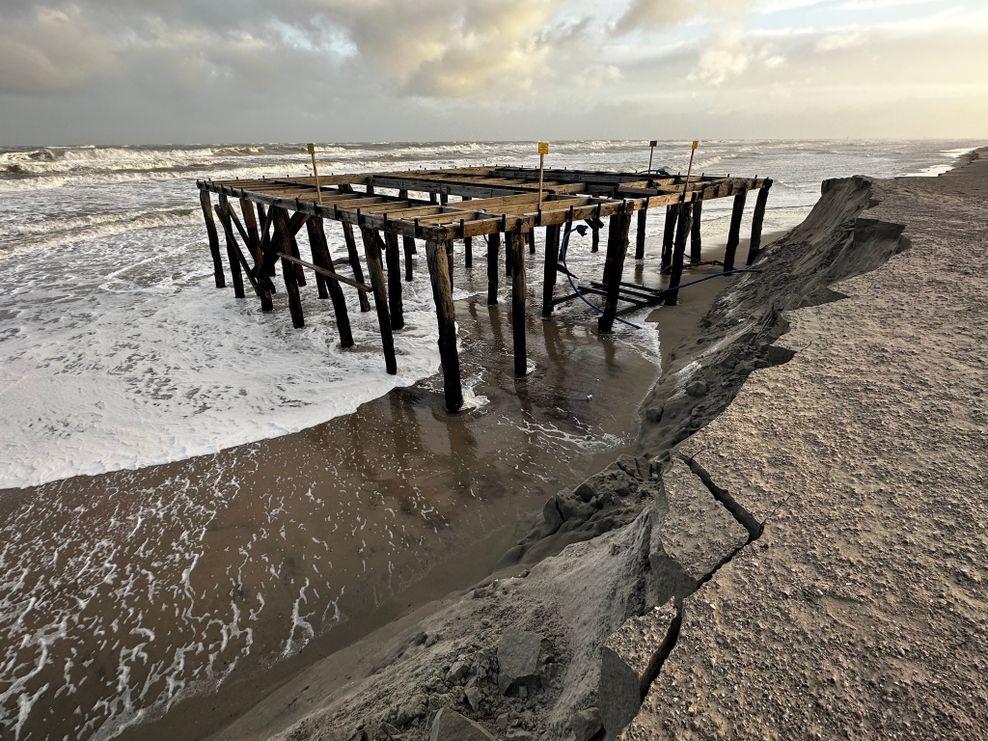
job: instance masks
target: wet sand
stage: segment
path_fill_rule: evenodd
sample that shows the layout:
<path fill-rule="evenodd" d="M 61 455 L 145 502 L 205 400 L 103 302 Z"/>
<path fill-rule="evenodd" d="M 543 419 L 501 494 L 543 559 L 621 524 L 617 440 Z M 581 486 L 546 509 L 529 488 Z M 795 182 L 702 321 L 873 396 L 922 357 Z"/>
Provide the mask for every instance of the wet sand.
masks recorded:
<path fill-rule="evenodd" d="M 7 577 L 0 646 L 18 680 L 3 686 L 5 715 L 16 716 L 24 738 L 113 734 L 133 723 L 125 735 L 146 738 L 201 737 L 223 726 L 302 668 L 407 613 L 487 575 L 507 549 L 527 532 L 546 498 L 605 467 L 633 445 L 639 407 L 659 376 L 653 341 L 622 333 L 600 338 L 590 312 L 564 310 L 551 322 L 528 316 L 529 353 L 536 370 L 521 382 L 512 378 L 506 305 L 487 307 L 477 295 L 457 304 L 464 378 L 481 402 L 475 410 L 451 417 L 443 411 L 439 376 L 365 404 L 355 413 L 302 432 L 172 464 L 61 481 L 29 489 L 0 492 L 0 520 L 6 524 L 0 566 Z M 669 363 L 724 282 L 711 281 L 682 292 L 682 306 L 652 312 L 662 335 L 663 362 Z M 656 286 L 662 281 L 651 265 L 636 277 Z M 482 268 L 462 282 L 483 281 Z"/>

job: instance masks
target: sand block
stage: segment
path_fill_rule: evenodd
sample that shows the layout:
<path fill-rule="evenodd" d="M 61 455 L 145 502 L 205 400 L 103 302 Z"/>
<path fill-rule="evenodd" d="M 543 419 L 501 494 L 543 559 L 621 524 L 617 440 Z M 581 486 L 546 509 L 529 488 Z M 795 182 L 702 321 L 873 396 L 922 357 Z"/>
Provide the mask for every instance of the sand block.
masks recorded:
<path fill-rule="evenodd" d="M 483 727 L 450 708 L 442 708 L 437 713 L 432 725 L 429 741 L 494 741 L 494 737 L 486 731 Z"/>
<path fill-rule="evenodd" d="M 628 619 L 618 630 L 614 632 L 601 649 L 601 669 L 599 693 L 599 705 L 601 717 L 608 739 L 613 739 L 635 716 L 639 709 L 643 695 L 652 680 L 661 659 L 668 650 L 668 639 L 677 618 L 677 612 L 671 599 L 661 606 L 657 606 L 645 614 Z"/>

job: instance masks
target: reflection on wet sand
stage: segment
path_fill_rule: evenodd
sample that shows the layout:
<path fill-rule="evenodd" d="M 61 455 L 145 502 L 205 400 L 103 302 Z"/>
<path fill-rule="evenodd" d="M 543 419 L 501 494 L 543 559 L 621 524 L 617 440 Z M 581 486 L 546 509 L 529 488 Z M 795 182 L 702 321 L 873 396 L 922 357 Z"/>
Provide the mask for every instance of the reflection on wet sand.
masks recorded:
<path fill-rule="evenodd" d="M 528 318 L 530 355 L 536 369 L 527 380 L 512 377 L 506 307 L 484 305 L 480 298 L 457 303 L 464 378 L 477 399 L 476 409 L 451 417 L 443 411 L 440 379 L 436 377 L 363 405 L 356 413 L 298 433 L 172 464 L 62 481 L 30 489 L 4 492 L 0 504 L 4 539 L 0 567 L 7 576 L 0 599 L 0 658 L 6 665 L 0 690 L 5 732 L 33 738 L 108 734 L 182 703 L 181 710 L 130 732 L 143 737 L 202 735 L 243 709 L 294 668 L 350 642 L 408 609 L 483 577 L 527 527 L 547 496 L 586 477 L 625 449 L 630 421 L 658 372 L 649 357 L 655 341 L 597 337 L 590 320 Z"/>

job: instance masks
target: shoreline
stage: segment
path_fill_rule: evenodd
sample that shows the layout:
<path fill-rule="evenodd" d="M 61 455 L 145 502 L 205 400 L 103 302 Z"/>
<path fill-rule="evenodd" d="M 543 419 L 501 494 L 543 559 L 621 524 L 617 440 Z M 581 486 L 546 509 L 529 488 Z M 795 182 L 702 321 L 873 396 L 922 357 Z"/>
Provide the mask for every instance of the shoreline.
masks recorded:
<path fill-rule="evenodd" d="M 844 253 L 835 239 L 847 214 L 869 207 L 870 180 L 852 178 L 824 183 L 824 198 L 807 221 L 759 262 L 767 264 L 795 250 L 801 239 L 819 254 L 820 263 L 793 284 L 783 268 L 775 280 L 785 279 L 787 301 L 776 307 L 767 288 L 742 280 L 704 321 L 704 360 L 689 381 L 704 383 L 700 397 L 718 380 L 722 389 L 711 404 L 675 400 L 662 380 L 645 408 L 640 450 L 658 458 L 623 459 L 579 488 L 590 486 L 595 507 L 601 498 L 623 488 L 646 506 L 627 506 L 624 515 L 634 521 L 572 546 L 528 570 L 482 582 L 465 598 L 444 603 L 443 610 L 412 616 L 376 654 L 392 667 L 385 673 L 366 655 L 367 677 L 339 690 L 311 685 L 329 678 L 314 665 L 305 674 L 306 687 L 285 685 L 266 703 L 224 730 L 220 737 L 266 735 L 291 728 L 290 737 L 386 737 L 391 727 L 418 739 L 430 716 L 443 707 L 455 708 L 495 731 L 541 736 L 548 728 L 559 734 L 588 716 L 613 722 L 615 697 L 603 697 L 585 677 L 598 671 L 600 644 L 605 641 L 621 659 L 621 646 L 642 646 L 643 636 L 666 635 L 689 678 L 693 656 L 680 641 L 680 628 L 704 631 L 703 624 L 687 623 L 682 610 L 664 613 L 658 608 L 669 601 L 688 605 L 734 570 L 735 561 L 757 567 L 767 546 L 745 549 L 745 544 L 760 539 L 725 512 L 697 476 L 667 454 L 683 440 L 690 440 L 683 449 L 695 452 L 693 434 L 733 414 L 735 400 L 752 373 L 784 372 L 800 350 L 775 341 L 791 329 L 785 316 L 800 306 L 817 306 L 842 296 L 827 286 L 851 275 L 880 276 L 883 261 L 901 249 L 896 232 L 863 226 L 858 239 L 878 241 L 885 253 Z M 524 629 L 541 634 L 549 656 L 539 670 L 544 686 L 540 695 L 520 704 L 487 688 L 501 652 Z M 648 706 L 640 715 L 636 701 L 628 738 L 655 738 L 671 731 L 693 736 L 698 727 L 692 709 Z M 647 681 L 665 692 L 680 692 L 677 677 L 659 660 L 660 670 Z M 481 688 L 477 705 L 459 689 L 464 683 L 446 673 L 456 662 L 468 664 L 465 686 Z M 730 316 L 743 311 L 744 302 L 761 307 L 741 329 Z M 292 714 L 303 719 L 292 726 L 282 712 L 293 704 L 305 707 Z M 882 188 L 909 188 L 909 178 L 878 182 Z M 634 649 L 617 664 L 634 670 Z M 681 575 L 673 579 L 664 558 L 677 564 Z M 664 642 L 651 639 L 649 657 Z M 416 696 L 406 685 L 423 681 Z M 577 593 L 581 618 L 571 612 Z M 656 487 L 653 465 L 663 468 Z M 739 459 L 722 454 L 722 466 Z M 733 445 L 744 444 L 744 437 L 732 436 Z M 565 516 L 569 501 L 557 501 Z M 766 480 L 756 490 L 772 489 Z"/>

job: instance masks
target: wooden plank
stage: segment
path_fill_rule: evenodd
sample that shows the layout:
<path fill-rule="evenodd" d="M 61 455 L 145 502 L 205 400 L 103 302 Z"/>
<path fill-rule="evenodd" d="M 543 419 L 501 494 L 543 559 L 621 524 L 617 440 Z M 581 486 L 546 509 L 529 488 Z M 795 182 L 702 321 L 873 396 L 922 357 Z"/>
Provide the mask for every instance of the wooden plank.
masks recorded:
<path fill-rule="evenodd" d="M 221 222 L 225 235 L 228 259 L 236 298 L 245 298 L 241 265 L 236 255 L 237 245 L 233 231 L 232 220 L 230 216 L 231 210 L 226 195 L 221 195 L 215 211 Z"/>
<path fill-rule="evenodd" d="M 373 229 L 363 228 L 362 234 L 365 256 L 374 297 L 385 360 L 387 373 L 393 375 L 397 374 L 397 368 L 391 322 L 387 299 L 387 290 L 382 259 L 381 240 L 377 232 Z"/>
<path fill-rule="evenodd" d="M 355 280 L 361 284 L 365 283 L 363 272 L 355 242 L 353 228 L 351 224 L 344 221 L 342 226 L 350 264 Z M 368 312 L 370 309 L 366 293 L 362 292 L 358 294 L 360 309 L 361 312 Z"/>
<path fill-rule="evenodd" d="M 742 188 L 735 194 L 730 225 L 723 263 L 724 270 L 729 271 L 734 269 L 734 264 L 736 252 L 740 239 L 740 229 L 747 193 L 746 189 Z"/>
<path fill-rule="evenodd" d="M 678 213 L 676 233 L 671 266 L 670 279 L 665 299 L 665 305 L 674 306 L 678 301 L 678 287 L 681 281 L 686 243 L 691 228 L 692 212 L 692 204 L 687 202 L 677 209 Z"/>
<path fill-rule="evenodd" d="M 398 235 L 388 231 L 385 235 L 385 256 L 387 268 L 387 276 L 390 316 L 392 329 L 397 330 L 404 327 L 402 295 L 402 279 L 400 261 Z"/>
<path fill-rule="evenodd" d="M 295 265 L 299 265 L 339 282 L 352 286 L 362 292 L 370 292 L 373 290 L 371 285 L 351 279 L 337 272 L 295 257 L 288 253 L 278 253 L 277 257 L 287 261 Z"/>
<path fill-rule="evenodd" d="M 354 342 L 345 299 L 339 282 L 342 276 L 338 276 L 332 269 L 333 262 L 324 230 L 323 220 L 319 218 L 311 218 L 306 224 L 314 261 L 313 270 L 323 280 L 332 301 L 337 327 L 340 337 L 341 347 L 346 348 L 353 346 Z"/>
<path fill-rule="evenodd" d="M 598 330 L 602 333 L 609 333 L 613 331 L 614 318 L 616 313 L 624 262 L 628 245 L 628 236 L 631 220 L 631 214 L 630 210 L 611 216 L 608 231 L 608 242 L 604 270 L 603 281 L 607 286 L 607 293 L 603 312 L 598 319 Z"/>
<path fill-rule="evenodd" d="M 488 280 L 487 305 L 494 305 L 498 303 L 498 284 L 499 280 L 498 267 L 498 254 L 500 250 L 501 236 L 499 232 L 491 233 L 487 238 L 487 276 Z"/>
<path fill-rule="evenodd" d="M 511 254 L 512 280 L 512 302 L 511 321 L 513 342 L 514 372 L 516 377 L 524 377 L 527 373 L 526 311 L 527 289 L 524 242 L 526 233 L 519 229 L 506 233 L 506 248 Z"/>
<path fill-rule="evenodd" d="M 554 225 L 546 228 L 545 235 L 544 266 L 543 294 L 542 303 L 542 316 L 547 318 L 552 315 L 554 303 L 553 299 L 556 280 L 560 247 L 560 225 Z"/>
<path fill-rule="evenodd" d="M 451 412 L 457 412 L 462 408 L 463 400 L 456 336 L 455 307 L 452 298 L 447 257 L 448 252 L 445 244 L 428 241 L 426 245 L 426 253 L 437 316 L 438 332 L 438 343 L 443 375 L 444 397 L 446 409 Z"/>
<path fill-rule="evenodd" d="M 225 287 L 225 278 L 220 255 L 218 235 L 213 215 L 213 211 L 211 203 L 210 191 L 204 188 L 200 188 L 200 201 L 206 225 L 208 242 L 213 263 L 215 287 L 220 288 Z"/>
<path fill-rule="evenodd" d="M 761 240 L 764 216 L 766 209 L 767 201 L 772 184 L 772 180 L 768 179 L 759 191 L 757 198 L 752 220 L 752 228 L 749 249 L 746 262 L 746 265 L 752 265 L 759 255 L 761 244 Z"/>

